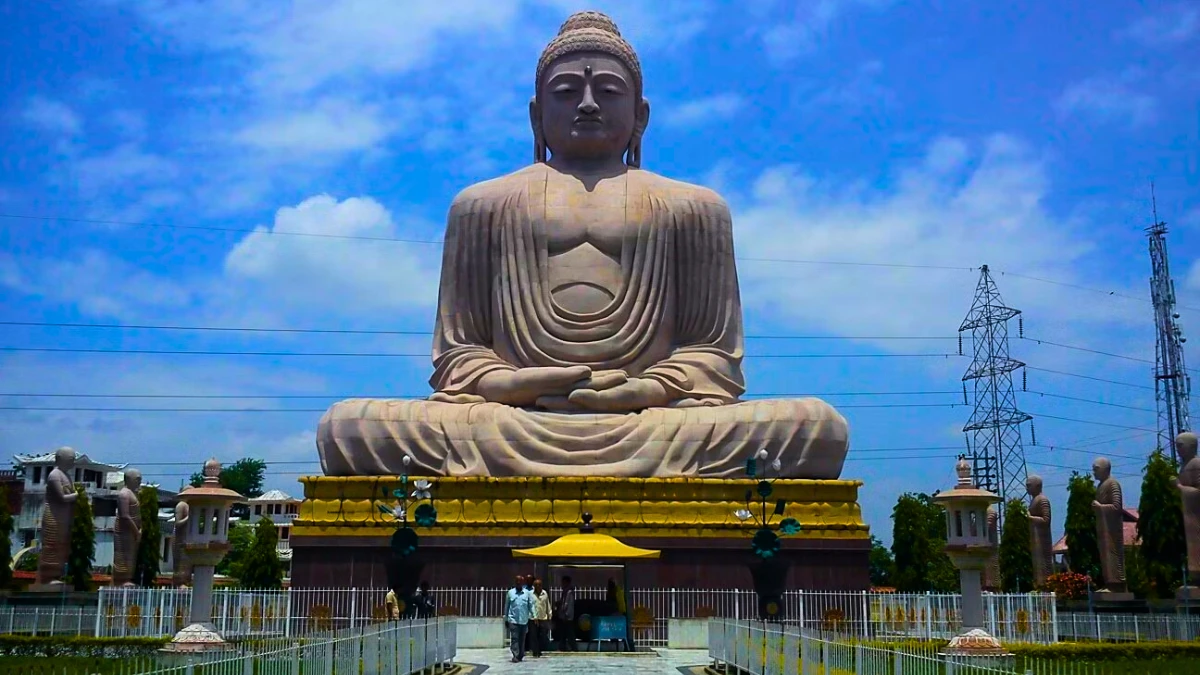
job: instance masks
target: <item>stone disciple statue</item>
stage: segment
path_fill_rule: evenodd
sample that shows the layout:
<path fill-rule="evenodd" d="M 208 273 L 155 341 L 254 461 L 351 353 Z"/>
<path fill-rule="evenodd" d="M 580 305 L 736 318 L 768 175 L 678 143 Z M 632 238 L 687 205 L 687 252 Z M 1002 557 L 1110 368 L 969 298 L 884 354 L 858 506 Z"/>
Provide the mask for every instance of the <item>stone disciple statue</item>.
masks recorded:
<path fill-rule="evenodd" d="M 187 559 L 186 546 L 188 538 L 188 527 L 190 523 L 190 508 L 186 501 L 180 499 L 175 506 L 174 517 L 172 552 L 173 584 L 177 587 L 183 587 L 191 584 L 191 566 Z"/>
<path fill-rule="evenodd" d="M 1184 528 L 1187 551 L 1188 586 L 1200 586 L 1200 460 L 1197 456 L 1197 435 L 1192 432 L 1183 432 L 1176 437 L 1175 444 L 1181 467 L 1177 481 L 1178 488 L 1181 494 Z"/>
<path fill-rule="evenodd" d="M 427 400 L 348 400 L 333 405 L 320 420 L 316 442 L 326 476 L 402 474 L 402 456 L 412 456 L 411 474 L 488 476 L 741 477 L 747 459 L 763 448 L 782 465 L 782 477 L 833 479 L 840 476 L 848 446 L 848 422 L 833 408 L 819 399 L 743 401 L 743 327 L 730 212 L 725 202 L 709 189 L 672 180 L 641 169 L 642 143 L 650 118 L 640 61 L 610 18 L 594 11 L 569 16 L 538 61 L 530 106 L 534 163 L 513 173 L 466 188 L 453 201 L 448 216 L 433 344 L 432 396 Z"/>
<path fill-rule="evenodd" d="M 1051 505 L 1048 498 L 1043 492 L 1043 479 L 1036 475 L 1028 475 L 1026 481 L 1026 490 L 1031 499 L 1029 507 L 1030 538 L 1035 587 L 1043 587 L 1047 577 L 1053 573 L 1053 541 L 1051 537 Z"/>
<path fill-rule="evenodd" d="M 1119 482 L 1111 476 L 1111 462 L 1106 458 L 1097 458 L 1093 463 L 1093 473 L 1098 482 L 1095 499 L 1092 504 L 1096 519 L 1098 546 L 1105 592 L 1118 593 L 1126 593 L 1126 581 L 1124 565 L 1124 547 L 1123 524 L 1124 515 L 1122 491 Z"/>
<path fill-rule="evenodd" d="M 60 584 L 70 549 L 71 529 L 74 507 L 78 496 L 70 476 L 77 453 L 69 447 L 62 447 L 55 452 L 55 466 L 46 478 L 45 489 L 45 501 L 41 522 L 42 536 L 35 585 Z"/>
<path fill-rule="evenodd" d="M 117 586 L 134 587 L 133 578 L 142 530 L 140 507 L 137 493 L 141 486 L 142 478 L 140 471 L 131 469 L 124 473 L 124 485 L 116 494 L 117 508 L 117 515 L 114 528 L 114 553 L 112 577 L 112 585 Z"/>
<path fill-rule="evenodd" d="M 994 592 L 999 592 L 1002 585 L 999 562 L 999 512 L 994 506 L 989 506 L 986 513 L 986 525 L 989 541 L 993 548 L 987 565 L 983 571 L 982 585 L 984 589 Z"/>

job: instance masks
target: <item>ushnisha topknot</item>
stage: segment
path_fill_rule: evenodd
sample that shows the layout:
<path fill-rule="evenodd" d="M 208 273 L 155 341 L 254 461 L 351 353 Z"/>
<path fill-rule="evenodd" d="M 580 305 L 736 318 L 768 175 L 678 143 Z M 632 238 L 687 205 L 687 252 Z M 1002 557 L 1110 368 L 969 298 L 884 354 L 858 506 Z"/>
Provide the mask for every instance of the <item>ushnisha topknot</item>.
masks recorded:
<path fill-rule="evenodd" d="M 535 92 L 540 87 L 546 68 L 555 60 L 568 54 L 580 52 L 598 52 L 610 55 L 620 60 L 630 72 L 637 97 L 641 98 L 642 86 L 642 73 L 639 60 L 631 45 L 622 37 L 615 23 L 605 14 L 594 11 L 584 11 L 571 15 L 561 26 L 557 35 L 547 46 L 542 53 L 538 63 L 535 82 Z"/>

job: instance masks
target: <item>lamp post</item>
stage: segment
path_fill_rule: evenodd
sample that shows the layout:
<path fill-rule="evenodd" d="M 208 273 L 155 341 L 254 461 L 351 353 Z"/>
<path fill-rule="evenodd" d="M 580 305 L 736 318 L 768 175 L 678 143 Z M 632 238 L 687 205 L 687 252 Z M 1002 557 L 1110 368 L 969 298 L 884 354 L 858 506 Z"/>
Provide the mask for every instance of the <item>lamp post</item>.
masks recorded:
<path fill-rule="evenodd" d="M 962 633 L 950 641 L 942 653 L 950 661 L 975 665 L 1009 663 L 1013 655 L 1005 653 L 999 642 L 984 630 L 981 576 L 992 556 L 996 543 L 992 541 L 987 528 L 987 512 L 990 505 L 1002 501 L 1001 497 L 989 491 L 977 488 L 971 475 L 971 468 L 965 458 L 960 457 L 956 465 L 957 483 L 954 488 L 934 496 L 933 501 L 946 509 L 947 539 L 945 550 L 960 573 Z"/>
<path fill-rule="evenodd" d="M 190 515 L 187 525 L 186 555 L 192 567 L 193 580 L 190 624 L 178 632 L 162 651 L 172 654 L 188 654 L 225 649 L 227 644 L 211 622 L 213 578 L 216 566 L 229 550 L 228 531 L 231 507 L 238 503 L 245 503 L 245 498 L 237 492 L 221 487 L 219 481 L 221 466 L 215 458 L 207 460 L 203 469 L 204 481 L 202 485 L 184 492 Z"/>
<path fill-rule="evenodd" d="M 760 619 L 764 621 L 781 621 L 785 615 L 783 598 L 789 564 L 779 556 L 781 544 L 772 522 L 775 517 L 782 518 L 777 525 L 778 532 L 787 535 L 797 534 L 802 527 L 794 517 L 784 517 L 787 505 L 786 500 L 778 499 L 771 508 L 769 502 L 774 490 L 774 480 L 770 478 L 770 471 L 775 470 L 777 479 L 781 464 L 779 458 L 767 464 L 768 452 L 764 448 L 746 461 L 746 478 L 759 479 L 755 488 L 746 490 L 745 507 L 734 512 L 734 516 L 743 523 L 753 522 L 759 526 L 751 540 L 751 550 L 757 559 L 750 568 L 758 603 Z M 758 501 L 757 505 L 752 506 L 751 501 Z M 759 463 L 763 465 L 760 472 Z"/>

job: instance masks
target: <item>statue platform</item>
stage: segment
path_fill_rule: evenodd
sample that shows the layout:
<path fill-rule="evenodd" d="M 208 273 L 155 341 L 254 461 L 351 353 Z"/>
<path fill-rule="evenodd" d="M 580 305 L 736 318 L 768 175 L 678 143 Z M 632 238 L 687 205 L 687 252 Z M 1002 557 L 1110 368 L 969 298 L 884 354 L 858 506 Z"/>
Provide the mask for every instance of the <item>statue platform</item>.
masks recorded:
<path fill-rule="evenodd" d="M 540 546 L 562 535 L 578 531 L 584 511 L 592 514 L 594 529 L 633 546 L 662 550 L 661 559 L 630 564 L 630 585 L 636 587 L 717 588 L 750 587 L 751 539 L 756 525 L 738 520 L 733 512 L 746 507 L 746 492 L 755 490 L 757 479 L 527 478 L 434 478 L 438 524 L 430 528 L 415 526 L 425 567 L 424 578 L 436 587 L 506 587 L 517 572 L 530 572 L 530 562 L 513 559 L 512 549 Z M 389 540 L 396 522 L 377 508 L 379 504 L 393 505 L 395 500 L 384 496 L 400 486 L 399 477 L 302 477 L 305 498 L 291 531 L 292 587 L 378 587 L 384 585 Z M 771 500 L 787 500 L 786 517 L 794 517 L 803 525 L 800 534 L 784 537 L 781 558 L 791 563 L 788 586 L 818 590 L 865 590 L 868 586 L 869 531 L 857 502 L 861 480 L 774 480 Z"/>

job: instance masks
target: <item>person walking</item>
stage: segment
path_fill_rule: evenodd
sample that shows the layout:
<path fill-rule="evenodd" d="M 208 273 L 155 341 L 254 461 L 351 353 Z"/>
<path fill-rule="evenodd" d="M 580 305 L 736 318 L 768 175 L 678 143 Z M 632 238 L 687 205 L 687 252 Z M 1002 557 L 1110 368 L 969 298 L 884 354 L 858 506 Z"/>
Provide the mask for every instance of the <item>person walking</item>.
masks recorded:
<path fill-rule="evenodd" d="M 399 620 L 400 615 L 397 596 L 394 589 L 389 589 L 385 596 L 385 601 L 386 611 L 389 619 L 394 621 Z"/>
<path fill-rule="evenodd" d="M 436 607 L 434 599 L 431 592 L 429 583 L 424 580 L 420 582 L 418 591 L 415 597 L 415 603 L 418 618 L 424 619 L 436 617 Z"/>
<path fill-rule="evenodd" d="M 515 580 L 513 588 L 507 592 L 506 611 L 506 621 L 509 625 L 512 656 L 512 663 L 522 662 L 525 654 L 525 641 L 533 608 L 532 594 L 525 590 L 523 577 L 518 575 Z"/>
<path fill-rule="evenodd" d="M 543 649 L 547 646 L 547 639 L 551 614 L 551 605 L 549 595 L 543 587 L 542 579 L 535 579 L 533 583 L 532 597 L 533 601 L 533 610 L 532 621 L 530 630 L 532 647 L 532 655 L 536 658 L 540 657 Z"/>
<path fill-rule="evenodd" d="M 556 638 L 561 650 L 575 652 L 577 648 L 575 637 L 575 590 L 570 576 L 563 576 L 562 581 L 562 589 L 554 611 L 556 622 L 555 626 Z"/>

